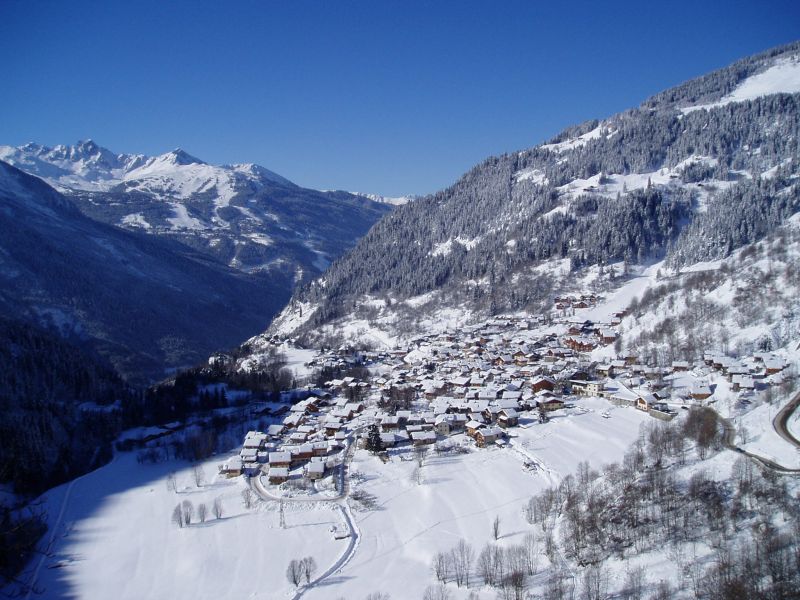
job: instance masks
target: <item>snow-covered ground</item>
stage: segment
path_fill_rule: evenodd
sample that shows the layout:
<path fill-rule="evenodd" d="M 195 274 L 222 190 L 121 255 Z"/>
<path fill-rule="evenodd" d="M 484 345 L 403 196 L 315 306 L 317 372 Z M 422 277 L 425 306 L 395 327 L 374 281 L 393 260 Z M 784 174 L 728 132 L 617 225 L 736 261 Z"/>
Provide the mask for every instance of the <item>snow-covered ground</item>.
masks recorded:
<path fill-rule="evenodd" d="M 208 483 L 197 489 L 189 465 L 172 463 L 153 465 L 137 464 L 134 453 L 119 454 L 112 463 L 71 483 L 51 490 L 43 498 L 55 536 L 51 557 L 44 558 L 36 580 L 44 598 L 113 598 L 139 600 L 143 598 L 283 598 L 291 595 L 293 587 L 284 576 L 289 559 L 313 555 L 321 568 L 336 560 L 347 541 L 334 540 L 329 529 L 342 526 L 340 512 L 329 505 L 295 504 L 285 506 L 286 529 L 280 529 L 278 507 L 257 502 L 250 510 L 244 508 L 241 494 L 246 486 L 243 479 L 217 478 L 217 466 L 223 459 L 218 457 L 203 464 Z M 196 507 L 203 502 L 209 509 L 208 521 L 180 529 L 170 521 L 175 505 L 187 500 Z M 210 510 L 215 499 L 220 497 L 224 512 L 222 519 L 216 520 Z M 177 493 L 167 490 L 167 474 L 176 469 Z"/>
<path fill-rule="evenodd" d="M 695 106 L 681 109 L 684 114 L 698 110 L 706 110 L 735 102 L 750 100 L 763 96 L 780 93 L 800 93 L 800 60 L 796 57 L 780 60 L 763 72 L 747 78 L 732 92 L 716 103 Z"/>
<path fill-rule="evenodd" d="M 207 482 L 197 488 L 188 463 L 138 464 L 134 453 L 122 453 L 110 464 L 67 485 L 57 487 L 43 496 L 53 532 L 51 556 L 42 559 L 36 582 L 48 598 L 290 598 L 295 591 L 284 575 L 290 559 L 314 556 L 320 574 L 342 559 L 349 541 L 333 539 L 332 528 L 344 529 L 341 513 L 332 502 L 286 502 L 286 529 L 280 528 L 277 502 L 257 501 L 249 511 L 243 505 L 244 480 L 217 477 L 217 466 L 227 458 L 218 456 L 202 465 Z M 585 409 L 558 411 L 549 424 L 530 423 L 505 448 L 473 449 L 469 454 L 429 455 L 422 470 L 422 483 L 416 483 L 411 449 L 394 453 L 387 464 L 365 451 L 357 451 L 352 464 L 353 488 L 376 496 L 375 510 L 360 510 L 353 501 L 356 528 L 360 534 L 355 552 L 343 568 L 303 594 L 309 598 L 361 597 L 381 589 L 396 598 L 418 598 L 433 581 L 429 563 L 434 552 L 448 550 L 463 538 L 477 550 L 491 540 L 492 520 L 500 517 L 500 545 L 517 545 L 531 528 L 521 511 L 530 496 L 556 483 L 585 459 L 595 468 L 620 459 L 626 447 L 638 434 L 639 424 L 650 417 L 633 409 L 614 408 L 602 399 L 580 400 Z M 184 500 L 209 507 L 209 520 L 181 529 L 170 521 L 174 506 Z M 216 497 L 223 501 L 223 519 L 216 520 L 210 510 Z M 168 490 L 167 476 L 175 471 L 178 492 Z M 24 575 L 29 579 L 40 564 L 38 557 Z"/>

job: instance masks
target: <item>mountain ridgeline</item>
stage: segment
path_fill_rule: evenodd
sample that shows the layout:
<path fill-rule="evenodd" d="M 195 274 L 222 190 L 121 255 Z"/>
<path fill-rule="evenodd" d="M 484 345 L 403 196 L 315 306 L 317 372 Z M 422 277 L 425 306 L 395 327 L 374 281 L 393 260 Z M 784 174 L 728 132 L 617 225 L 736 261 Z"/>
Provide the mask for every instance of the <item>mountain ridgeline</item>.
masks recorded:
<path fill-rule="evenodd" d="M 320 325 L 351 318 L 366 304 L 383 301 L 386 308 L 413 297 L 435 291 L 442 304 L 464 306 L 487 313 L 537 308 L 555 293 L 559 284 L 545 267 L 564 260 L 573 274 L 587 266 L 626 261 L 631 264 L 666 258 L 672 267 L 725 256 L 736 248 L 759 239 L 799 209 L 798 178 L 800 147 L 800 42 L 737 62 L 731 66 L 656 95 L 637 107 L 601 121 L 591 121 L 566 130 L 552 141 L 524 151 L 492 157 L 470 170 L 449 188 L 400 207 L 375 225 L 353 250 L 334 263 L 322 277 L 301 289 L 270 329 L 274 332 L 312 335 Z"/>
<path fill-rule="evenodd" d="M 45 180 L 73 201 L 84 214 L 96 220 L 133 231 L 176 240 L 230 267 L 249 274 L 259 274 L 275 287 L 289 289 L 320 274 L 332 260 L 340 256 L 382 216 L 391 210 L 391 205 L 346 192 L 325 192 L 301 187 L 256 164 L 210 165 L 180 149 L 158 156 L 116 154 L 89 140 L 70 146 L 49 147 L 31 143 L 18 147 L 0 146 L 0 159 Z"/>

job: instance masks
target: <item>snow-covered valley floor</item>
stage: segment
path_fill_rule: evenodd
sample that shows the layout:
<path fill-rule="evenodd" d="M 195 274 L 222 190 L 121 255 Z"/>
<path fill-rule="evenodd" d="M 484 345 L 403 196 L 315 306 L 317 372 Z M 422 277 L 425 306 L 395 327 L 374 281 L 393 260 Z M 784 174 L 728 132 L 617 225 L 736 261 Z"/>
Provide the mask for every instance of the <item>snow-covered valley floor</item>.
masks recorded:
<path fill-rule="evenodd" d="M 42 559 L 35 585 L 45 598 L 291 598 L 296 592 L 285 576 L 288 561 L 313 555 L 320 574 L 338 561 L 347 548 L 348 540 L 335 540 L 331 529 L 345 530 L 340 510 L 332 503 L 285 502 L 286 529 L 280 527 L 278 503 L 256 500 L 249 510 L 243 506 L 244 478 L 228 479 L 216 476 L 217 466 L 228 457 L 217 456 L 202 465 L 207 482 L 197 488 L 189 463 L 172 461 L 158 465 L 138 464 L 135 453 L 118 453 L 112 463 L 71 483 L 53 489 L 41 498 L 48 512 L 53 540 L 50 555 Z M 302 594 L 308 598 L 362 597 L 373 591 L 389 592 L 394 598 L 419 598 L 433 581 L 429 560 L 437 551 L 447 551 L 463 538 L 477 550 L 491 540 L 492 521 L 500 518 L 500 546 L 517 544 L 532 527 L 525 522 L 522 508 L 529 498 L 574 471 L 579 461 L 587 460 L 595 468 L 620 459 L 648 416 L 633 409 L 612 408 L 604 399 L 585 401 L 585 410 L 560 411 L 547 425 L 534 424 L 517 430 L 518 435 L 506 448 L 474 449 L 467 454 L 428 455 L 418 484 L 413 475 L 416 465 L 410 449 L 393 451 L 387 464 L 363 450 L 357 451 L 351 465 L 352 489 L 375 495 L 376 509 L 363 511 L 352 499 L 356 527 L 360 533 L 355 552 L 344 568 Z M 179 528 L 170 520 L 175 506 L 186 500 L 209 508 L 206 522 Z M 223 517 L 216 520 L 211 508 L 218 497 L 222 501 Z M 24 575 L 29 579 L 41 562 L 36 558 Z M 174 473 L 177 491 L 168 490 L 169 473 Z M 494 590 L 482 589 L 491 598 Z"/>

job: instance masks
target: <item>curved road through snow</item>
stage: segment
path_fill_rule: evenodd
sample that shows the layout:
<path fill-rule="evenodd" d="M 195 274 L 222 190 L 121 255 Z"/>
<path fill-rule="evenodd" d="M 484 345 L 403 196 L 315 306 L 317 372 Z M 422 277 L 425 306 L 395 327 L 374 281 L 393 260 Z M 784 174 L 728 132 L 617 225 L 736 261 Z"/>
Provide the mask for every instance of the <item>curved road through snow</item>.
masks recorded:
<path fill-rule="evenodd" d="M 784 439 L 796 447 L 800 449 L 800 441 L 792 435 L 787 426 L 789 419 L 792 415 L 800 406 L 800 392 L 790 402 L 779 411 L 773 421 L 773 425 L 777 433 Z"/>
<path fill-rule="evenodd" d="M 794 469 L 786 467 L 772 460 L 756 454 L 747 451 L 735 444 L 736 430 L 731 421 L 723 417 L 714 411 L 725 429 L 724 445 L 729 449 L 733 450 L 747 456 L 766 467 L 778 473 L 785 474 L 800 474 L 800 469 Z M 786 427 L 789 418 L 800 404 L 800 393 L 782 409 L 778 413 L 773 421 L 773 425 L 777 433 L 783 438 L 800 449 L 800 444 L 788 431 Z"/>
<path fill-rule="evenodd" d="M 355 439 L 361 427 L 352 432 L 348 439 L 339 475 L 340 479 L 339 489 L 341 490 L 338 496 L 327 498 L 283 498 L 272 494 L 264 487 L 260 476 L 248 479 L 250 486 L 261 499 L 269 501 L 307 503 L 314 502 L 329 502 L 335 504 L 340 511 L 349 532 L 347 547 L 337 560 L 325 571 L 305 586 L 299 587 L 291 600 L 298 600 L 308 591 L 339 571 L 350 562 L 355 553 L 360 541 L 360 532 L 357 527 L 347 500 L 349 493 L 349 479 L 347 475 L 348 469 L 356 447 Z"/>

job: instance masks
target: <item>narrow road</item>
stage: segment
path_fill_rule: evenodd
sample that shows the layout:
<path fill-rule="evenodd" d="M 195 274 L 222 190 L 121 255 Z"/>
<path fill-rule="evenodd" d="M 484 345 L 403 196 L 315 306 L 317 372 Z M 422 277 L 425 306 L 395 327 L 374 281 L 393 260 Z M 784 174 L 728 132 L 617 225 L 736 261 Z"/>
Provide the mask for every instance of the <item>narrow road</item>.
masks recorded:
<path fill-rule="evenodd" d="M 307 503 L 312 502 L 329 502 L 336 505 L 341 512 L 342 518 L 349 531 L 348 544 L 346 548 L 339 557 L 329 568 L 308 584 L 297 589 L 291 600 L 299 600 L 305 593 L 318 585 L 323 581 L 338 572 L 347 565 L 354 555 L 360 541 L 360 532 L 357 527 L 347 500 L 350 490 L 348 472 L 350 462 L 355 452 L 357 435 L 364 427 L 353 430 L 347 439 L 347 443 L 339 474 L 339 488 L 340 492 L 337 496 L 326 498 L 284 498 L 271 494 L 264 486 L 261 480 L 261 476 L 249 479 L 249 485 L 261 499 L 268 501 Z"/>
<path fill-rule="evenodd" d="M 787 426 L 789 418 L 800 405 L 800 392 L 790 402 L 779 411 L 773 421 L 773 426 L 778 434 L 785 440 L 800 449 L 800 441 L 790 433 Z"/>
<path fill-rule="evenodd" d="M 724 444 L 728 449 L 733 450 L 758 462 L 764 466 L 778 473 L 785 474 L 800 474 L 800 469 L 794 469 L 786 467 L 772 460 L 756 454 L 747 451 L 735 444 L 736 430 L 730 420 L 724 418 L 714 411 L 725 429 Z M 799 395 L 778 413 L 773 421 L 777 433 L 795 445 L 799 444 L 795 441 L 785 429 L 785 425 L 800 400 L 800 395 Z M 775 422 L 783 416 L 782 423 L 784 427 L 783 433 L 777 426 Z"/>

